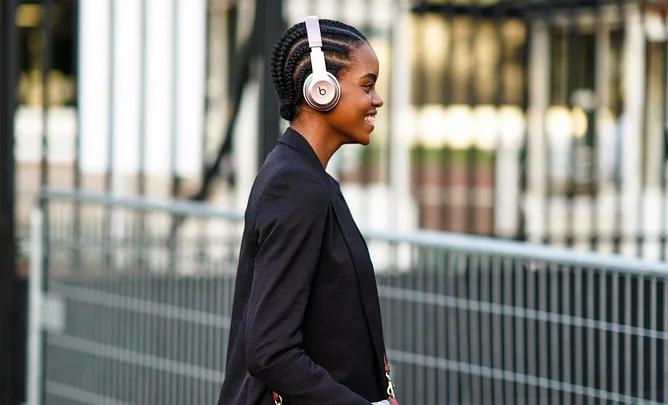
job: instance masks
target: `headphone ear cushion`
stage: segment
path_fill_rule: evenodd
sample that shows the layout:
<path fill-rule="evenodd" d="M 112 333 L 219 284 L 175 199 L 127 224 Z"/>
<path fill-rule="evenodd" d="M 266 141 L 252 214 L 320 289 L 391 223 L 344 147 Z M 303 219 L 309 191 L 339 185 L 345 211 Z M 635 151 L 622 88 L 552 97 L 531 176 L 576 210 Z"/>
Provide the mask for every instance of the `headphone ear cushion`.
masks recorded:
<path fill-rule="evenodd" d="M 304 83 L 303 91 L 305 99 L 310 106 L 318 111 L 328 111 L 334 108 L 338 103 L 340 99 L 341 93 L 340 85 L 338 81 L 331 73 L 327 72 L 326 77 L 315 79 L 313 74 L 308 76 Z"/>

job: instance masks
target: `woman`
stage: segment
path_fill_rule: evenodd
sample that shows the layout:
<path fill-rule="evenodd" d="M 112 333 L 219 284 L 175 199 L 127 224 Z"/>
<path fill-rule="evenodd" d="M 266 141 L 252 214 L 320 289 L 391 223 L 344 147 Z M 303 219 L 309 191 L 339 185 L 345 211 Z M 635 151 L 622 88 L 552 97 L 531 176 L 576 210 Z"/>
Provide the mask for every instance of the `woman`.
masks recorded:
<path fill-rule="evenodd" d="M 374 88 L 380 69 L 376 55 L 363 35 L 358 30 L 339 22 L 308 17 L 284 33 L 275 46 L 271 62 L 273 81 L 279 97 L 281 115 L 290 125 L 264 163 L 255 180 L 248 202 L 238 268 L 227 357 L 226 375 L 218 405 L 305 404 L 362 405 L 385 402 L 393 391 L 386 364 L 381 315 L 373 267 L 366 245 L 351 215 L 338 184 L 325 170 L 332 155 L 344 144 L 369 144 L 377 109 L 384 104 Z"/>

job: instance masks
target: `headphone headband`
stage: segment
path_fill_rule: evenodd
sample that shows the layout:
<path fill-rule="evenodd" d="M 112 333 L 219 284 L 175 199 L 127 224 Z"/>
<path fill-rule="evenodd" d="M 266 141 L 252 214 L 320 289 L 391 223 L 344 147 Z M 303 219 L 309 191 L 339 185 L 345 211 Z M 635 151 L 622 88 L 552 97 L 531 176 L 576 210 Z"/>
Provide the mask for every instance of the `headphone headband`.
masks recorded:
<path fill-rule="evenodd" d="M 317 16 L 313 15 L 314 16 L 308 16 L 305 18 L 305 22 L 309 44 L 310 48 L 317 47 L 322 47 L 322 40 L 319 25 L 319 20 Z"/>
<path fill-rule="evenodd" d="M 321 78 L 326 76 L 326 68 L 324 54 L 322 51 L 322 39 L 319 24 L 319 18 L 314 15 L 305 17 L 305 22 L 309 44 L 311 51 L 311 63 L 314 76 Z"/>

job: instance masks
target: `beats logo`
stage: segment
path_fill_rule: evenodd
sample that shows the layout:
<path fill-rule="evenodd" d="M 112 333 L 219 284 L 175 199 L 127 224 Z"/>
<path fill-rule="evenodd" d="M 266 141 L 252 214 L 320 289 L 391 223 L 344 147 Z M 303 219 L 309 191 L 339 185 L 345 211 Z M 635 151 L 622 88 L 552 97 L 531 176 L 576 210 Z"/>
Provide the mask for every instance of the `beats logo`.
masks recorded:
<path fill-rule="evenodd" d="M 325 96 L 327 93 L 327 91 L 325 87 L 319 86 L 318 89 L 319 93 L 321 96 Z"/>

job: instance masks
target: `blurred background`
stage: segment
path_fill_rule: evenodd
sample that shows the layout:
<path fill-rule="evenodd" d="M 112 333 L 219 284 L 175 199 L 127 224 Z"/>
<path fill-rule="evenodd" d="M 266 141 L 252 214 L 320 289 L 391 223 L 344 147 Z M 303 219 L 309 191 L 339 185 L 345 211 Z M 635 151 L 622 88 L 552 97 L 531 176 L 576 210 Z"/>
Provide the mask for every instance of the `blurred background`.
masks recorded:
<path fill-rule="evenodd" d="M 406 235 L 427 230 L 442 233 L 481 236 L 515 243 L 569 248 L 620 260 L 665 261 L 668 250 L 668 213 L 666 181 L 668 157 L 668 2 L 661 0 L 27 0 L 2 0 L 0 155 L 0 281 L 3 310 L 0 326 L 0 348 L 3 372 L 0 403 L 11 405 L 27 402 L 26 361 L 30 359 L 28 279 L 32 270 L 43 272 L 39 287 L 43 291 L 55 276 L 97 276 L 158 268 L 170 274 L 232 274 L 241 214 L 257 169 L 287 124 L 280 119 L 266 59 L 281 32 L 310 14 L 343 21 L 363 31 L 381 61 L 378 91 L 384 100 L 369 147 L 345 146 L 335 156 L 327 169 L 340 183 L 360 228 Z M 43 398 L 46 403 L 168 403 L 165 399 L 122 400 L 60 381 Z M 222 378 L 222 348 L 204 372 L 207 393 L 195 400 L 178 390 L 173 403 L 212 403 Z M 46 298 L 46 316 L 91 323 L 102 315 Z M 88 361 L 69 353 L 84 340 L 59 340 L 53 355 L 84 363 Z M 64 359 L 60 369 L 45 365 L 45 376 L 75 373 Z M 61 280 L 60 297 L 104 289 L 66 290 L 73 285 Z M 654 401 L 660 402 L 662 374 L 654 366 Z M 394 263 L 382 250 L 374 250 L 381 270 Z M 434 399 L 415 403 L 473 403 L 472 399 Z M 666 325 L 662 311 L 650 328 L 656 332 Z M 232 285 L 228 279 L 211 291 L 213 298 Z M 224 342 L 224 332 L 214 332 L 209 343 Z M 211 297 L 210 319 L 222 306 Z M 651 310 L 661 306 L 663 299 L 652 294 Z M 90 346 L 89 352 L 112 350 L 111 346 Z M 666 345 L 665 331 L 658 338 L 658 348 Z M 153 286 L 159 296 L 172 287 Z M 591 380 L 581 384 L 602 389 Z"/>
<path fill-rule="evenodd" d="M 17 109 L 15 119 L 16 228 L 19 238 L 26 234 L 29 210 L 41 185 L 137 195 L 197 199 L 241 210 L 256 169 L 284 124 L 276 118 L 274 89 L 264 81 L 264 58 L 281 31 L 311 13 L 348 22 L 366 33 L 381 61 L 380 93 L 386 100 L 371 146 L 343 148 L 328 169 L 344 184 L 354 211 L 364 226 L 440 229 L 664 258 L 666 220 L 662 202 L 665 185 L 665 8 L 662 2 L 544 1 L 518 2 L 480 1 L 345 1 L 287 0 L 257 8 L 254 1 L 116 1 L 19 2 L 16 13 Z M 265 17 L 266 6 L 282 12 Z"/>

